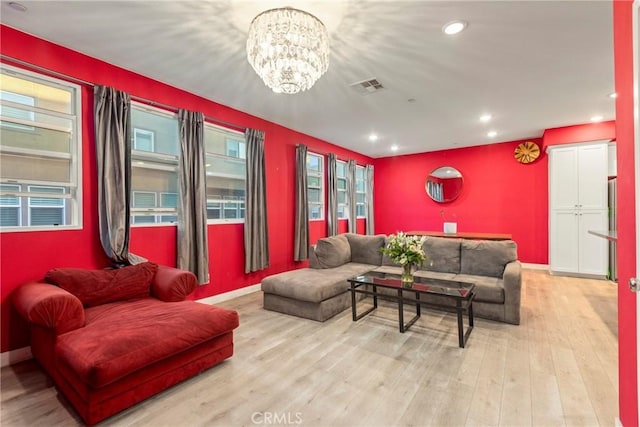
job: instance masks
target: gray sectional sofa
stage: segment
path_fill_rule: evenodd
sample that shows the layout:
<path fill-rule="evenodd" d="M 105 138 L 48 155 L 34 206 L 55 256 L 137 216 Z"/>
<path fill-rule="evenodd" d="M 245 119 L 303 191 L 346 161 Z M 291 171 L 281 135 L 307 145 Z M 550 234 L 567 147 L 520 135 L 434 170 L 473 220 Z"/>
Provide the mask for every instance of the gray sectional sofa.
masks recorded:
<path fill-rule="evenodd" d="M 323 322 L 351 306 L 348 278 L 373 270 L 400 274 L 401 269 L 379 251 L 386 243 L 386 235 L 367 236 L 354 234 L 343 234 L 318 240 L 317 244 L 310 249 L 309 267 L 273 275 L 263 279 L 261 287 L 264 293 L 264 308 L 270 310 Z M 520 324 L 521 266 L 517 258 L 517 247 L 514 241 L 490 241 L 427 237 L 423 247 L 429 259 L 422 268 L 416 272 L 415 276 L 452 279 L 476 283 L 476 296 L 473 304 L 474 316 L 514 324 Z"/>

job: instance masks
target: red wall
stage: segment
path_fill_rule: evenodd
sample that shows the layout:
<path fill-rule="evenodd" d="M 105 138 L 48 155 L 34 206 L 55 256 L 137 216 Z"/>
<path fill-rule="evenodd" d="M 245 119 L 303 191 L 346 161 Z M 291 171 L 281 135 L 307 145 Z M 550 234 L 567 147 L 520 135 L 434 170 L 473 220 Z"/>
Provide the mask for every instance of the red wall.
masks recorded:
<path fill-rule="evenodd" d="M 616 102 L 616 133 L 618 180 L 618 223 L 618 274 L 619 278 L 618 297 L 619 382 L 620 420 L 625 427 L 638 426 L 637 364 L 636 295 L 628 289 L 627 283 L 631 277 L 637 277 L 636 254 L 637 249 L 636 234 L 636 199 L 634 151 L 634 124 L 638 125 L 633 113 L 633 43 L 632 22 L 633 10 L 632 1 L 614 1 L 614 42 L 615 88 L 618 95 Z"/>
<path fill-rule="evenodd" d="M 243 224 L 213 225 L 208 226 L 211 283 L 198 288 L 191 297 L 196 299 L 214 295 L 258 283 L 265 276 L 305 265 L 293 263 L 295 144 L 305 143 L 310 150 L 324 153 L 333 152 L 342 160 L 354 159 L 360 166 L 371 162 L 370 158 L 238 111 L 123 69 L 26 34 L 5 26 L 0 26 L 1 50 L 2 54 L 89 82 L 112 86 L 136 96 L 179 108 L 201 111 L 208 116 L 246 127 L 265 130 L 265 154 L 270 260 L 271 268 L 248 275 L 244 275 Z M 42 278 L 46 271 L 55 267 L 75 267 L 100 268 L 109 264 L 103 254 L 98 235 L 96 200 L 97 196 L 93 114 L 93 91 L 91 87 L 83 87 L 83 229 L 71 231 L 26 232 L 3 232 L 0 240 L 1 336 L 1 352 L 28 346 L 28 330 L 25 323 L 15 312 L 10 303 L 9 296 L 13 289 L 25 281 Z M 157 227 L 136 227 L 132 229 L 131 248 L 133 252 L 160 264 L 175 265 L 176 253 L 176 226 Z M 310 226 L 312 242 L 326 235 L 326 222 L 314 221 Z M 341 221 L 340 228 L 346 231 L 346 222 Z M 360 222 L 360 231 L 364 231 L 364 223 Z"/>
<path fill-rule="evenodd" d="M 387 234 L 399 231 L 419 230 L 442 231 L 444 220 L 458 222 L 457 230 L 461 232 L 486 232 L 511 234 L 518 245 L 518 254 L 521 261 L 531 263 L 548 264 L 548 162 L 544 148 L 536 162 L 525 165 L 518 163 L 513 156 L 515 148 L 522 140 L 504 143 L 385 158 L 375 160 L 375 210 L 376 232 Z M 532 140 L 543 146 L 615 139 L 615 123 L 611 122 L 570 126 L 545 130 L 543 138 Z M 441 166 L 453 166 L 462 173 L 464 181 L 461 195 L 454 201 L 442 204 L 432 201 L 425 192 L 425 181 L 430 172 Z"/>
<path fill-rule="evenodd" d="M 511 233 L 518 246 L 519 258 L 524 262 L 546 264 L 548 260 L 547 194 L 548 180 L 546 154 L 527 166 L 514 160 L 514 151 L 519 142 L 504 143 L 385 158 L 375 160 L 375 175 L 374 179 L 376 232 L 388 234 L 400 231 L 419 230 L 442 231 L 444 220 L 458 222 L 458 232 L 478 232 Z M 453 166 L 463 174 L 463 187 L 461 195 L 453 202 L 441 204 L 431 200 L 425 190 L 425 181 L 430 172 L 441 166 Z"/>
<path fill-rule="evenodd" d="M 608 140 L 615 139 L 616 126 L 615 121 L 607 121 L 605 122 L 584 124 L 557 128 L 546 129 L 543 134 L 542 143 L 543 150 L 547 147 L 553 145 L 569 144 L 575 142 L 586 142 L 600 140 Z"/>

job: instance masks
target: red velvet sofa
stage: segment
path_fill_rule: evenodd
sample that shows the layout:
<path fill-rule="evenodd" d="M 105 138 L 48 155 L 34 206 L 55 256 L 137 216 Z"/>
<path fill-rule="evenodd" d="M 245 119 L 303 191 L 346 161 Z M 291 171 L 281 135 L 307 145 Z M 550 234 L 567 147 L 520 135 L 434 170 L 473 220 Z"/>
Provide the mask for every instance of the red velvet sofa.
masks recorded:
<path fill-rule="evenodd" d="M 167 388 L 225 360 L 233 355 L 233 330 L 239 325 L 238 314 L 233 311 L 184 299 L 198 285 L 193 273 L 148 263 L 113 270 L 54 269 L 48 272 L 44 281 L 24 284 L 14 291 L 13 300 L 16 309 L 31 324 L 31 349 L 35 358 L 87 424 L 94 424 Z"/>

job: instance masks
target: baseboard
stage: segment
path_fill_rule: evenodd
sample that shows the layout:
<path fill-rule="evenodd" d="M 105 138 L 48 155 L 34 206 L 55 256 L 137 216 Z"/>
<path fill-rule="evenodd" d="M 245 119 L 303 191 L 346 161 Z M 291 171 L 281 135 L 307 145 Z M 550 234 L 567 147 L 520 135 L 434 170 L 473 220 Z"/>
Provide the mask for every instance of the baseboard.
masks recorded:
<path fill-rule="evenodd" d="M 0 367 L 4 367 L 24 361 L 33 358 L 30 347 L 24 347 L 17 349 L 1 353 L 0 354 Z"/>
<path fill-rule="evenodd" d="M 545 264 L 525 263 L 521 263 L 522 267 L 523 268 L 537 270 L 549 270 L 549 265 Z"/>
<path fill-rule="evenodd" d="M 622 425 L 621 421 L 619 417 L 616 417 L 614 422 L 614 426 L 617 427 L 623 427 L 623 423 Z"/>
<path fill-rule="evenodd" d="M 606 275 L 589 274 L 558 271 L 549 270 L 550 275 L 560 277 L 567 277 L 580 278 L 598 280 L 607 280 Z"/>
<path fill-rule="evenodd" d="M 215 304 L 245 295 L 255 292 L 260 290 L 260 283 L 252 285 L 242 288 L 221 294 L 208 297 L 197 300 L 198 302 L 208 304 Z"/>

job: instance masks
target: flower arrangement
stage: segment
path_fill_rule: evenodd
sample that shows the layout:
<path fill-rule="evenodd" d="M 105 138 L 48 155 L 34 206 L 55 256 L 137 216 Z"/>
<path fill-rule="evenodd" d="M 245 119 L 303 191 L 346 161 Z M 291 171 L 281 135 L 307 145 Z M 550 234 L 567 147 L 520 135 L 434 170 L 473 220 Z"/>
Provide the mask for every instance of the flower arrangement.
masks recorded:
<path fill-rule="evenodd" d="M 390 257 L 393 262 L 403 267 L 402 281 L 412 281 L 411 271 L 413 267 L 421 266 L 427 258 L 427 256 L 423 249 L 423 244 L 426 240 L 426 236 L 407 235 L 402 232 L 397 233 L 388 237 L 387 245 L 381 249 L 382 253 Z"/>

